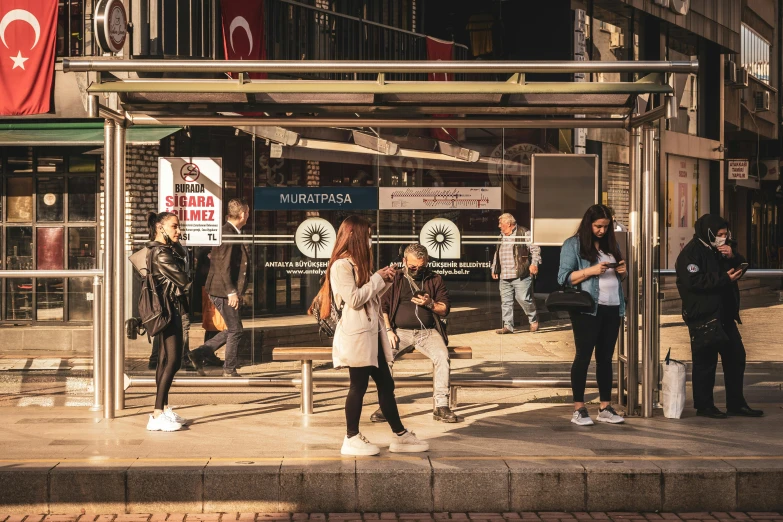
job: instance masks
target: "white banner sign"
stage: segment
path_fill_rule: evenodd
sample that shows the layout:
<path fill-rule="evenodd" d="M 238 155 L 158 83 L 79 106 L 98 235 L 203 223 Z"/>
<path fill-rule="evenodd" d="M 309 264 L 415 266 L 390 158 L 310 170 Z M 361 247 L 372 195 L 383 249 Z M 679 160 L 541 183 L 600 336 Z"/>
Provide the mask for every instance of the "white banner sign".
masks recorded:
<path fill-rule="evenodd" d="M 747 180 L 749 171 L 749 160 L 727 160 L 728 176 L 728 180 Z"/>
<path fill-rule="evenodd" d="M 216 246 L 221 244 L 222 214 L 222 158 L 162 157 L 159 159 L 158 182 L 158 207 L 160 212 L 165 211 L 175 213 L 179 218 L 182 232 L 181 243 L 185 246 Z"/>
<path fill-rule="evenodd" d="M 502 194 L 500 187 L 464 187 L 454 188 L 432 187 L 411 187 L 407 188 L 387 187 L 380 187 L 379 192 L 379 209 L 384 210 L 443 210 L 450 209 L 471 210 L 501 209 Z"/>

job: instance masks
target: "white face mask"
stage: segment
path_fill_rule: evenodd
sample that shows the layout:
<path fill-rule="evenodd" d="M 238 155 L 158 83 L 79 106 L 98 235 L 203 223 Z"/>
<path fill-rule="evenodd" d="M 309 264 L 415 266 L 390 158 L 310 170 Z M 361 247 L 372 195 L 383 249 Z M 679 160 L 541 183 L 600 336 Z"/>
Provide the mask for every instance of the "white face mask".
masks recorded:
<path fill-rule="evenodd" d="M 718 248 L 725 245 L 727 240 L 727 237 L 720 237 L 716 236 L 709 230 L 708 229 L 708 233 L 711 237 L 712 235 L 712 241 L 711 239 L 710 243 L 713 247 Z"/>

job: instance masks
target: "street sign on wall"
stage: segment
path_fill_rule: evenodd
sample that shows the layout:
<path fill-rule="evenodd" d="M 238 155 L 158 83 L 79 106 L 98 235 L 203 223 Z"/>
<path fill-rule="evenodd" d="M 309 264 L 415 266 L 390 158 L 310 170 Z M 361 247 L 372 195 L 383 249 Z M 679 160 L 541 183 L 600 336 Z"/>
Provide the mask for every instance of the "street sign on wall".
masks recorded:
<path fill-rule="evenodd" d="M 728 180 L 747 180 L 749 171 L 749 160 L 727 160 Z"/>
<path fill-rule="evenodd" d="M 261 210 L 378 210 L 378 189 L 374 187 L 320 187 L 316 188 L 302 187 L 256 187 L 254 193 L 254 210 Z"/>
<path fill-rule="evenodd" d="M 158 180 L 158 204 L 159 212 L 172 212 L 179 217 L 182 232 L 181 243 L 185 246 L 216 246 L 221 244 L 222 214 L 222 158 L 162 157 L 159 159 Z"/>

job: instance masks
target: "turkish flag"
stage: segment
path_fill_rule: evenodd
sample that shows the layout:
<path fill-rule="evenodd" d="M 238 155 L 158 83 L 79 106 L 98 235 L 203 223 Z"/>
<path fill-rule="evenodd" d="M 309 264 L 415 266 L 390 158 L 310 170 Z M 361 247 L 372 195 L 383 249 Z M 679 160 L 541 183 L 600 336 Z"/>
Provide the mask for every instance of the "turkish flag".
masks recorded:
<path fill-rule="evenodd" d="M 49 112 L 55 55 L 57 10 L 58 0 L 1 0 L 0 5 L 0 115 L 29 115 Z"/>
<path fill-rule="evenodd" d="M 267 60 L 264 25 L 264 0 L 222 0 L 221 5 L 224 52 L 227 60 Z M 249 78 L 256 79 L 267 79 L 267 73 L 252 73 Z"/>
<path fill-rule="evenodd" d="M 427 59 L 431 61 L 453 61 L 454 43 L 436 39 L 431 37 L 426 37 Z M 431 129 L 431 135 L 438 140 L 450 142 L 457 138 L 457 129 L 445 129 L 449 132 L 446 132 L 440 128 Z M 429 81 L 453 81 L 454 77 L 452 73 L 429 73 L 428 76 Z M 433 115 L 433 117 L 447 117 L 447 115 Z"/>

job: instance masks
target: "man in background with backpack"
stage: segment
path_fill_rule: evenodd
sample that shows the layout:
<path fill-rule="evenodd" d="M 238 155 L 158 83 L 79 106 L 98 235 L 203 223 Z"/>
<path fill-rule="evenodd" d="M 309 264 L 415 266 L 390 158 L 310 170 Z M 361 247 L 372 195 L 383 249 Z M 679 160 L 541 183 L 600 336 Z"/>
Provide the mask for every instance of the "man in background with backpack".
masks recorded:
<path fill-rule="evenodd" d="M 229 201 L 227 221 L 222 230 L 222 245 L 213 247 L 210 257 L 210 266 L 205 287 L 210 299 L 225 321 L 227 329 L 219 333 L 191 352 L 190 357 L 200 374 L 204 375 L 203 368 L 207 355 L 216 351 L 225 343 L 226 347 L 223 377 L 241 377 L 236 370 L 238 363 L 238 348 L 244 331 L 240 314 L 241 300 L 248 283 L 249 250 L 237 237 L 249 219 L 249 206 L 244 200 L 236 198 Z"/>
<path fill-rule="evenodd" d="M 443 319 L 450 313 L 450 304 L 449 295 L 441 276 L 431 271 L 427 265 L 429 259 L 427 249 L 419 244 L 411 244 L 404 250 L 403 269 L 396 271 L 391 288 L 383 294 L 381 305 L 388 337 L 396 357 L 416 349 L 430 359 L 433 363 L 435 408 L 432 415 L 435 420 L 451 423 L 461 420 L 449 409 L 450 367 L 446 329 Z M 380 409 L 371 415 L 371 422 L 386 422 Z"/>

